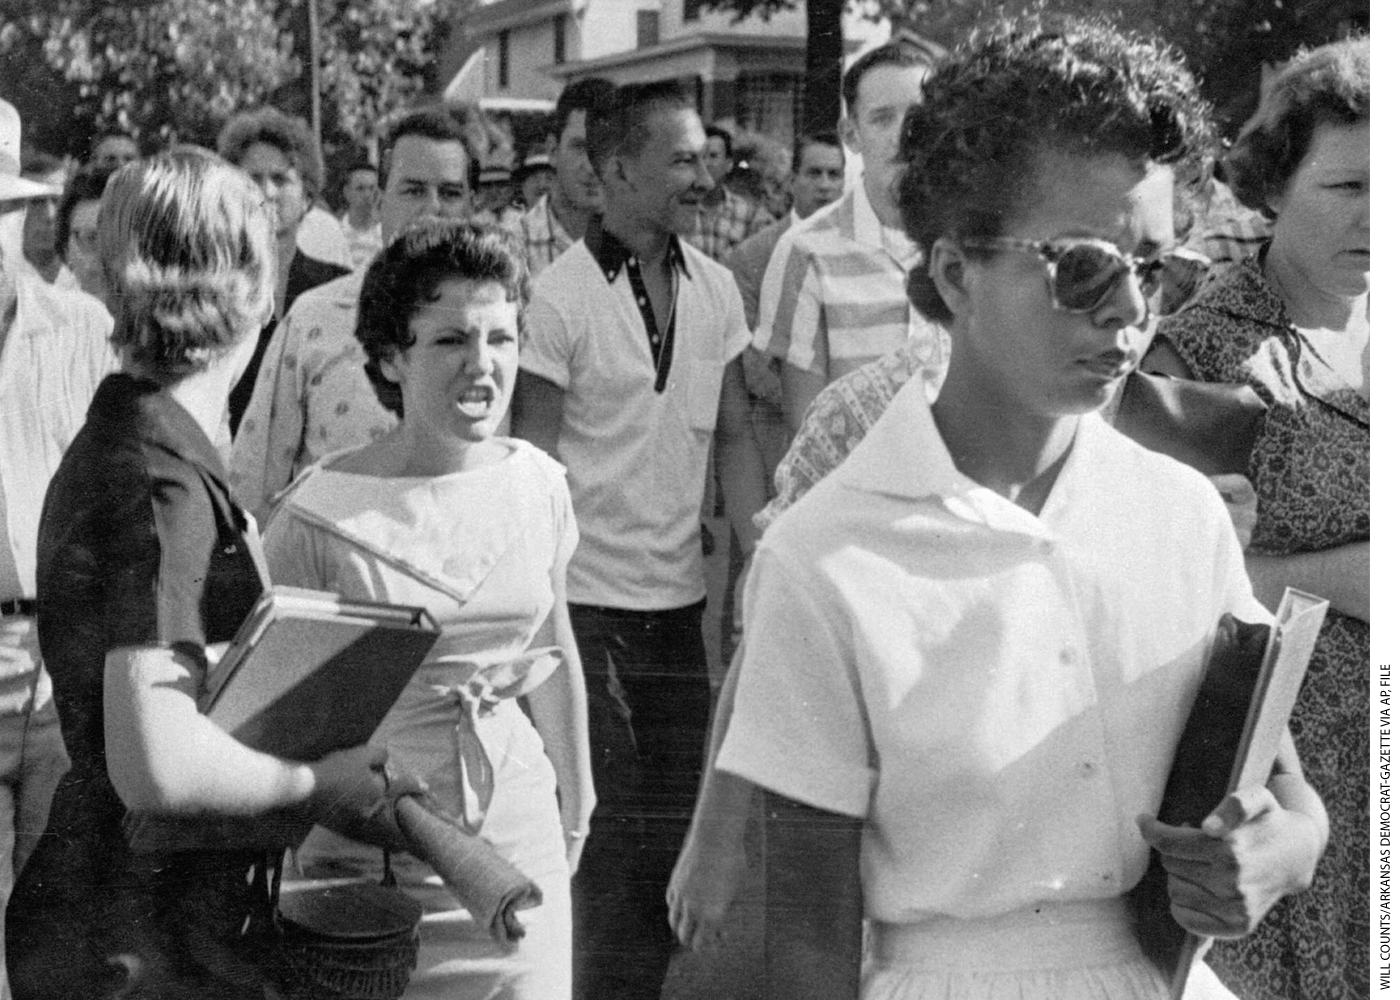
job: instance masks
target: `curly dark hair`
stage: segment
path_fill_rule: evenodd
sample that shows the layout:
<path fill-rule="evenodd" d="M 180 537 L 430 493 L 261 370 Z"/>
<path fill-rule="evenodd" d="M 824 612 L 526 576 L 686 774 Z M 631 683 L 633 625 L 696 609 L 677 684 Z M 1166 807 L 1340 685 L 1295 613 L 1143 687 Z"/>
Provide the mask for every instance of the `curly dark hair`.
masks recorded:
<path fill-rule="evenodd" d="M 304 120 L 292 117 L 271 106 L 263 106 L 234 115 L 225 125 L 217 138 L 217 150 L 220 156 L 237 166 L 251 147 L 260 143 L 269 145 L 283 153 L 296 169 L 308 196 L 313 199 L 321 192 L 323 176 L 317 141 Z"/>
<path fill-rule="evenodd" d="M 403 415 L 402 389 L 383 375 L 381 364 L 415 343 L 409 324 L 420 308 L 437 300 L 442 282 L 457 279 L 499 283 L 505 290 L 507 301 L 520 304 L 520 334 L 524 336 L 524 310 L 530 295 L 528 263 L 522 246 L 514 237 L 500 229 L 465 220 L 419 219 L 374 259 L 367 270 L 360 295 L 355 335 L 367 355 L 365 370 L 381 404 L 399 416 Z"/>
<path fill-rule="evenodd" d="M 905 230 L 927 254 L 937 239 L 985 239 L 1002 235 L 1006 226 L 1035 196 L 1038 157 L 1053 151 L 1088 157 L 1120 153 L 1134 161 L 1173 164 L 1180 184 L 1197 185 L 1204 181 L 1217 141 L 1208 108 L 1180 57 L 1159 40 L 1121 30 L 1101 18 L 1062 18 L 1038 13 L 997 22 L 973 34 L 964 46 L 934 67 L 924 84 L 922 103 L 908 111 L 901 138 L 900 157 L 907 166 L 896 190 Z M 911 271 L 910 296 L 916 307 L 938 321 L 951 317 L 923 266 Z"/>
<path fill-rule="evenodd" d="M 1351 126 L 1369 121 L 1369 37 L 1360 36 L 1298 53 L 1264 90 L 1258 110 L 1246 123 L 1223 163 L 1231 188 L 1240 202 L 1272 219 L 1277 215 L 1269 203 L 1282 194 L 1310 147 L 1317 128 L 1323 125 Z"/>

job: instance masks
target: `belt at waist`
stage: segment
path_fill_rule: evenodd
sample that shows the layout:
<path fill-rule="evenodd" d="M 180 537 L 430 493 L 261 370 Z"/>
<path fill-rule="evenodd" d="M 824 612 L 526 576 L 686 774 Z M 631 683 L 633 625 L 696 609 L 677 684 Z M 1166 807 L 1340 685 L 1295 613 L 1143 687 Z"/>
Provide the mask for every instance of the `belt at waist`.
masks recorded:
<path fill-rule="evenodd" d="M 21 616 L 34 617 L 37 612 L 37 600 L 30 598 L 19 598 L 0 601 L 0 617 Z"/>
<path fill-rule="evenodd" d="M 871 956 L 877 965 L 910 966 L 935 966 L 947 969 L 980 969 L 1007 972 L 1057 968 L 1078 968 L 1139 958 L 1146 961 L 1137 942 L 1130 917 L 1122 896 L 1108 899 L 1045 903 L 991 917 L 966 919 L 942 915 L 912 924 L 871 922 Z"/>

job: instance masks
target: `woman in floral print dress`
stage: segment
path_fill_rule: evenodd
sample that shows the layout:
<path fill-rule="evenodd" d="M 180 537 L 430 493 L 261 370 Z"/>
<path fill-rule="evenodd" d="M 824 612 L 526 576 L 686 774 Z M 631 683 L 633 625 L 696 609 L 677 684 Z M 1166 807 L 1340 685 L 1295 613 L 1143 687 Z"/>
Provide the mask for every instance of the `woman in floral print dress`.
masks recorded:
<path fill-rule="evenodd" d="M 1275 80 L 1226 161 L 1237 196 L 1273 219 L 1273 238 L 1256 260 L 1225 265 L 1195 305 L 1160 325 L 1162 344 L 1147 358 L 1147 367 L 1210 382 L 1248 382 L 1269 406 L 1251 461 L 1250 478 L 1258 497 L 1258 519 L 1246 557 L 1259 600 L 1273 607 L 1287 584 L 1329 599 L 1331 606 L 1290 723 L 1306 775 L 1323 798 L 1331 819 L 1331 840 L 1309 891 L 1283 900 L 1249 938 L 1216 944 L 1210 959 L 1224 982 L 1246 1000 L 1348 1000 L 1368 996 L 1368 882 L 1369 475 L 1368 281 L 1369 267 L 1369 44 L 1353 39 L 1302 54 Z"/>

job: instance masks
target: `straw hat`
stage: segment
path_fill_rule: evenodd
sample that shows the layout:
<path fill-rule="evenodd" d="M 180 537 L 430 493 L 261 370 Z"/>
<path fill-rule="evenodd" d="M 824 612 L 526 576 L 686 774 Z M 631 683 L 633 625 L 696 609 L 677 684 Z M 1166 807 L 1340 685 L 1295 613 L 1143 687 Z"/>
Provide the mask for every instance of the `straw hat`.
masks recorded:
<path fill-rule="evenodd" d="M 61 189 L 20 177 L 21 120 L 17 111 L 10 103 L 0 99 L 0 201 L 13 200 L 48 199 L 62 195 Z"/>

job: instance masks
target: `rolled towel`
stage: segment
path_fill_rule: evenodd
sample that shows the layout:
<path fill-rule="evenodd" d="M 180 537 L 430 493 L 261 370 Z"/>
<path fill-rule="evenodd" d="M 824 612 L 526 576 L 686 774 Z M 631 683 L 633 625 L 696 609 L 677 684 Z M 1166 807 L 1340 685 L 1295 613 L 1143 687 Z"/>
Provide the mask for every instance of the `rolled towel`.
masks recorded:
<path fill-rule="evenodd" d="M 540 888 L 480 837 L 473 836 L 451 819 L 436 810 L 427 796 L 407 793 L 396 798 L 394 810 L 397 823 L 413 854 L 429 864 L 443 880 L 447 887 L 478 921 L 486 923 L 493 938 L 502 945 L 525 937 L 525 929 L 517 917 L 517 911 L 541 905 L 544 897 Z"/>

